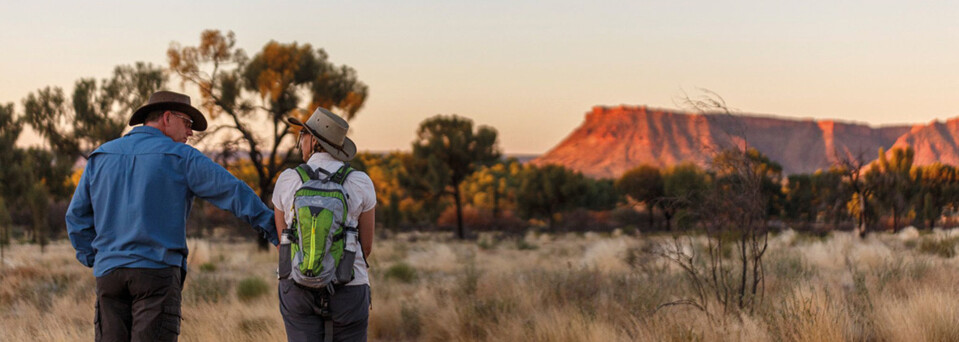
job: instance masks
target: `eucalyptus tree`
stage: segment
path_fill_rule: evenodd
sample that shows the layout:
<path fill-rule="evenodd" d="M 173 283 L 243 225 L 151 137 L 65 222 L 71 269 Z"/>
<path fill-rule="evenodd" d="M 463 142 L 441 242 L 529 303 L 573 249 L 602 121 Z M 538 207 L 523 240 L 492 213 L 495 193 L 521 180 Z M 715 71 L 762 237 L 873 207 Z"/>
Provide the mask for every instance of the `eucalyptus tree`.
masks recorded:
<path fill-rule="evenodd" d="M 422 122 L 419 126 L 416 137 L 412 145 L 414 162 L 409 176 L 421 179 L 428 187 L 433 196 L 451 195 L 456 208 L 457 218 L 457 234 L 460 239 L 465 238 L 462 213 L 462 190 L 460 186 L 466 178 L 481 167 L 491 165 L 500 159 L 501 153 L 497 143 L 497 131 L 489 126 L 478 126 L 474 132 L 472 120 L 454 115 L 450 116 L 437 115 Z"/>

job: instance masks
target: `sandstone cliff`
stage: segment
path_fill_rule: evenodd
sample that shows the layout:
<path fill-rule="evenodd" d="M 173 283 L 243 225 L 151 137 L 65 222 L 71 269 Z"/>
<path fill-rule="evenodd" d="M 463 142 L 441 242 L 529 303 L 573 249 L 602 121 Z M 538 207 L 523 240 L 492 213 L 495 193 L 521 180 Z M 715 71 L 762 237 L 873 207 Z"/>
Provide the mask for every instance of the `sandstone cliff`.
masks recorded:
<path fill-rule="evenodd" d="M 916 163 L 922 165 L 938 161 L 959 165 L 959 118 L 943 123 L 934 122 L 928 125 L 872 127 L 862 124 L 831 121 L 798 120 L 752 115 L 735 116 L 720 114 L 697 114 L 635 106 L 604 107 L 598 106 L 586 115 L 585 122 L 554 148 L 531 162 L 535 164 L 561 164 L 594 177 L 617 177 L 627 170 L 642 164 L 649 164 L 663 168 L 688 160 L 704 167 L 714 154 L 720 150 L 746 144 L 757 149 L 782 165 L 786 174 L 808 173 L 827 168 L 837 160 L 837 154 L 863 154 L 867 160 L 874 160 L 879 148 L 911 146 L 916 150 Z"/>

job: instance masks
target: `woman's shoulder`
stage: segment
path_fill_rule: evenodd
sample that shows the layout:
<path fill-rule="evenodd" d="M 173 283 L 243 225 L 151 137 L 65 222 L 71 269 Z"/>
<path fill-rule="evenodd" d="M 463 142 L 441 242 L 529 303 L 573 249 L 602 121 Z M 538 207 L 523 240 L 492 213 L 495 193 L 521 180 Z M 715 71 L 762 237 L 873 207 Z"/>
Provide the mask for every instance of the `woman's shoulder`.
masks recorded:
<path fill-rule="evenodd" d="M 280 174 L 277 179 L 277 183 L 281 180 L 288 179 L 299 179 L 299 176 L 295 168 L 288 168 L 283 171 Z"/>
<path fill-rule="evenodd" d="M 346 182 L 356 186 L 372 189 L 375 187 L 369 175 L 365 172 L 357 170 L 353 170 L 348 176 Z"/>
<path fill-rule="evenodd" d="M 276 190 L 278 190 L 282 187 L 286 187 L 297 186 L 301 183 L 300 177 L 296 170 L 292 168 L 288 168 L 279 175 L 276 180 Z M 283 190 L 289 190 L 288 188 Z"/>

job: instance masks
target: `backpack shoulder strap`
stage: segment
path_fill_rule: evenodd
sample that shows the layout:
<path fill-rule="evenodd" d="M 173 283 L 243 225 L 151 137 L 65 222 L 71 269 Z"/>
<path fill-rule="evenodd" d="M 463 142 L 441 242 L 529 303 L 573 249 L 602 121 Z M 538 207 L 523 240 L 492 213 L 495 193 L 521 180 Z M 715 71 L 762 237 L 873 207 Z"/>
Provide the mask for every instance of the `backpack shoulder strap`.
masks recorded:
<path fill-rule="evenodd" d="M 338 184 L 343 185 L 343 184 L 347 178 L 354 170 L 346 161 L 334 174 L 330 176 L 332 181 Z"/>
<path fill-rule="evenodd" d="M 308 165 L 304 163 L 296 167 L 295 169 L 300 177 L 301 181 L 305 183 L 310 180 L 317 179 L 316 171 L 314 170 Z"/>
<path fill-rule="evenodd" d="M 325 175 L 327 179 L 333 175 L 322 168 L 314 169 L 305 163 L 296 167 L 296 170 L 300 177 L 303 184 L 309 180 L 320 180 L 320 174 Z"/>

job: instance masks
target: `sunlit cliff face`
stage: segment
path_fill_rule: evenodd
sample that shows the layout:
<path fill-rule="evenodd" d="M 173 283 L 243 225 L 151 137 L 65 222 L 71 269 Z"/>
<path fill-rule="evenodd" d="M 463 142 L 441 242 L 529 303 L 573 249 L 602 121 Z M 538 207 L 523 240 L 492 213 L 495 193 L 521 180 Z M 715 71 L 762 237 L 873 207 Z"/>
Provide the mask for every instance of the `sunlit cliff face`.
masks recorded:
<path fill-rule="evenodd" d="M 862 154 L 867 162 L 876 159 L 880 147 L 888 151 L 895 147 L 911 146 L 915 151 L 915 165 L 924 165 L 939 162 L 959 165 L 959 118 L 921 125 L 871 127 L 866 125 L 833 121 L 795 120 L 766 116 L 745 115 L 703 114 L 649 108 L 642 106 L 597 107 L 587 114 L 583 123 L 558 145 L 532 163 L 537 165 L 560 164 L 594 177 L 617 177 L 626 171 L 644 163 L 663 168 L 689 160 L 704 168 L 716 153 L 726 148 L 747 146 L 754 148 L 780 164 L 785 174 L 812 173 L 819 169 L 827 169 L 837 161 L 837 156 Z"/>

